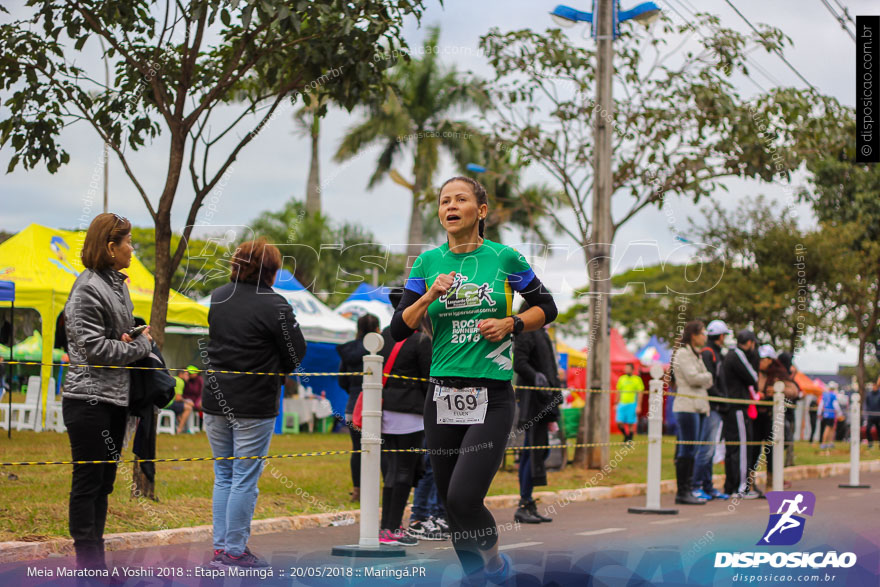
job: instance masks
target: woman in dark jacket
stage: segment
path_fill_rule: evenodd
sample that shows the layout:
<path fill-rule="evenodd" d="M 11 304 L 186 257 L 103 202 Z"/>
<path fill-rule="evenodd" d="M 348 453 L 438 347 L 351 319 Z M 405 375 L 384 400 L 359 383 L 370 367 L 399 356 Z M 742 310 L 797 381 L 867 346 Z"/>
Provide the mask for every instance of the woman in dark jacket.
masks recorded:
<path fill-rule="evenodd" d="M 545 329 L 523 332 L 514 338 L 513 366 L 518 378 L 518 385 L 560 388 L 558 370 L 551 340 Z M 525 433 L 524 446 L 547 446 L 549 442 L 549 433 L 558 431 L 559 407 L 562 401 L 561 391 L 516 389 L 518 411 L 517 431 Z M 552 522 L 552 518 L 540 514 L 532 494 L 534 487 L 548 484 L 544 461 L 550 453 L 548 449 L 521 451 L 518 469 L 521 498 L 518 508 L 514 515 L 515 521 L 522 523 Z M 525 301 L 520 308 L 520 314 L 528 309 L 529 304 Z"/>
<path fill-rule="evenodd" d="M 72 460 L 117 460 L 121 455 L 130 391 L 130 372 L 126 370 L 93 368 L 88 365 L 128 365 L 150 354 L 152 340 L 148 328 L 133 339 L 128 333 L 134 326 L 133 307 L 125 281 L 127 276 L 120 271 L 130 266 L 132 253 L 131 224 L 127 219 L 110 213 L 99 214 L 91 223 L 83 242 L 82 261 L 86 268 L 76 279 L 64 309 L 70 366 L 66 374 L 62 402 L 63 417 L 71 445 Z M 74 542 L 78 568 L 105 568 L 103 536 L 108 506 L 108 495 L 113 491 L 117 464 L 74 464 L 69 506 L 69 530 Z"/>
<path fill-rule="evenodd" d="M 266 456 L 279 410 L 281 384 L 285 375 L 297 369 L 305 356 L 306 344 L 290 304 L 271 289 L 282 261 L 279 249 L 260 239 L 241 244 L 231 258 L 231 282 L 212 292 L 208 318 L 210 342 L 201 354 L 208 371 L 202 394 L 202 405 L 205 427 L 214 457 Z M 264 464 L 258 459 L 220 460 L 214 462 L 213 519 L 214 566 L 265 567 L 269 564 L 252 554 L 246 546 L 258 492 L 257 483 Z M 269 373 L 265 375 L 223 373 L 210 370 Z"/>
<path fill-rule="evenodd" d="M 380 332 L 380 324 L 378 318 L 371 314 L 366 314 L 358 318 L 356 339 L 338 346 L 337 351 L 341 358 L 339 372 L 363 372 L 363 356 L 367 354 L 363 341 L 364 337 L 371 332 Z M 357 399 L 362 390 L 363 376 L 340 375 L 338 379 L 339 384 L 349 395 L 345 411 L 345 423 L 348 428 L 352 442 L 352 450 L 359 451 L 361 447 L 361 431 L 353 425 L 353 414 Z M 359 452 L 354 452 L 350 458 L 350 465 L 353 487 L 351 494 L 351 501 L 356 502 L 360 500 L 360 470 L 361 456 Z"/>
<path fill-rule="evenodd" d="M 430 338 L 418 330 L 402 341 L 394 342 L 389 325 L 382 332 L 384 343 L 380 353 L 383 357 L 384 372 L 405 377 L 419 378 L 419 381 L 389 377 L 384 381 L 382 393 L 382 434 L 383 448 L 389 450 L 421 449 L 424 441 L 424 424 L 423 415 L 430 371 L 432 347 Z M 379 543 L 412 546 L 418 544 L 419 534 L 405 531 L 402 526 L 402 518 L 410 492 L 420 474 L 419 462 L 422 453 L 406 452 L 382 452 L 382 469 L 384 480 L 382 499 L 382 514 Z M 388 296 L 395 309 L 402 297 L 404 288 L 395 288 Z"/>

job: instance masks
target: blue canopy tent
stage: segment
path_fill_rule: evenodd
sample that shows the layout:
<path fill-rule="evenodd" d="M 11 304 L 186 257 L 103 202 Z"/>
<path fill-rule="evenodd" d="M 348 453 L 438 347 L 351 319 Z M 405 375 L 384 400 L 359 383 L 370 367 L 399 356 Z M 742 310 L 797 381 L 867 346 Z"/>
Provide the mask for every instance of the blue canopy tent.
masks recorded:
<path fill-rule="evenodd" d="M 387 304 L 391 303 L 388 295 L 384 287 L 370 286 L 365 283 L 361 283 L 347 299 L 346 301 L 379 301 Z"/>
<path fill-rule="evenodd" d="M 394 308 L 391 304 L 386 288 L 382 286 L 373 286 L 362 282 L 349 297 L 336 309 L 336 313 L 352 321 L 356 321 L 365 314 L 372 314 L 378 318 L 382 329 L 389 326 L 394 313 Z"/>
<path fill-rule="evenodd" d="M 14 313 L 15 307 L 14 303 L 15 297 L 15 283 L 11 281 L 0 281 L 0 302 L 10 302 L 11 306 L 10 331 L 8 344 L 10 351 L 9 361 L 13 361 L 14 331 Z M 7 413 L 9 420 L 7 424 L 8 438 L 11 438 L 11 416 L 12 412 L 11 405 L 11 392 L 8 396 L 8 406 Z"/>
<path fill-rule="evenodd" d="M 640 361 L 644 365 L 650 365 L 655 362 L 664 365 L 668 365 L 671 359 L 671 351 L 665 340 L 659 338 L 655 335 L 652 335 L 647 344 L 640 349 L 636 354 Z"/>
<path fill-rule="evenodd" d="M 355 339 L 356 326 L 353 322 L 337 314 L 306 289 L 298 281 L 287 269 L 281 269 L 272 288 L 287 300 L 295 310 L 296 317 L 307 343 L 307 351 L 301 366 L 301 372 L 336 372 L 339 366 L 340 358 L 336 351 L 337 345 Z M 318 396 L 323 391 L 330 402 L 335 414 L 344 415 L 348 398 L 348 394 L 339 386 L 336 376 L 311 376 L 297 378 L 304 387 L 309 387 Z"/>

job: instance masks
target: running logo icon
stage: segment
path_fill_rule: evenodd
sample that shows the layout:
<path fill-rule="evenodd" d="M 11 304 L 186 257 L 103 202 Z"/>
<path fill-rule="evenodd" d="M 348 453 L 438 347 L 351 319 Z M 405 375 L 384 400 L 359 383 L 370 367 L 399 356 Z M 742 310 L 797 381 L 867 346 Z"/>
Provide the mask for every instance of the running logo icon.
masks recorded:
<path fill-rule="evenodd" d="M 768 492 L 766 496 L 770 510 L 770 515 L 767 527 L 758 545 L 769 545 L 782 546 L 793 545 L 800 541 L 803 535 L 805 523 L 804 515 L 812 516 L 814 511 L 816 499 L 812 492 L 804 491 L 779 491 L 777 492 Z"/>

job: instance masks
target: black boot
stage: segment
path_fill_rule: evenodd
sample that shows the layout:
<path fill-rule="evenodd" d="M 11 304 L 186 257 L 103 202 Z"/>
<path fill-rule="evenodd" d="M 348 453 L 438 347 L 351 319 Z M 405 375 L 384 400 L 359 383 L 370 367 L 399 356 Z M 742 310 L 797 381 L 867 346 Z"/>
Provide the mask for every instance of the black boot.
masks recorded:
<path fill-rule="evenodd" d="M 521 499 L 518 507 L 514 515 L 514 519 L 516 522 L 530 524 L 536 524 L 541 523 L 542 520 L 537 516 L 531 512 L 528 506 L 529 501 Z"/>
<path fill-rule="evenodd" d="M 675 461 L 677 481 L 677 494 L 675 500 L 675 504 L 696 505 L 705 505 L 705 501 L 701 499 L 694 497 L 691 492 L 691 481 L 693 470 L 694 458 L 677 458 Z"/>
<path fill-rule="evenodd" d="M 537 509 L 537 505 L 534 499 L 531 499 L 526 505 L 527 508 L 532 515 L 536 517 L 542 522 L 552 522 L 552 518 L 547 517 L 539 513 Z"/>

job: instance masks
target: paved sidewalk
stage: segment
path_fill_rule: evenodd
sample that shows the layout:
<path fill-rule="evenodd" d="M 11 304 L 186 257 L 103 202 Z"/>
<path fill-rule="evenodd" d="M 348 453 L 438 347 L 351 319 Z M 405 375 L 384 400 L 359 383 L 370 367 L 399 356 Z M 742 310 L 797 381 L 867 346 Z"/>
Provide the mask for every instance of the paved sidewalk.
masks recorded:
<path fill-rule="evenodd" d="M 513 507 L 494 511 L 500 529 L 501 549 L 511 555 L 517 575 L 515 585 L 585 584 L 614 585 L 640 584 L 675 585 L 740 585 L 733 578 L 736 573 L 755 573 L 744 569 L 714 569 L 715 551 L 852 551 L 858 555 L 858 564 L 850 569 L 770 569 L 798 576 L 838 575 L 832 585 L 880 585 L 880 472 L 862 473 L 862 482 L 872 486 L 867 491 L 837 488 L 848 479 L 844 476 L 795 481 L 792 490 L 811 491 L 818 497 L 814 517 L 806 519 L 804 537 L 798 545 L 790 547 L 762 547 L 756 545 L 766 527 L 769 515 L 767 500 L 712 502 L 703 506 L 680 506 L 678 516 L 652 516 L 627 514 L 627 507 L 644 505 L 644 496 L 556 505 L 553 523 L 536 525 L 513 525 Z M 457 585 L 461 572 L 450 542 L 426 542 L 407 549 L 406 558 L 357 560 L 330 556 L 332 546 L 357 542 L 358 526 L 317 528 L 252 536 L 251 547 L 274 565 L 271 578 L 209 577 L 201 569 L 210 557 L 210 542 L 205 542 L 108 552 L 108 564 L 124 572 L 144 574 L 127 580 L 124 585 L 364 585 L 380 580 L 382 584 L 407 585 Z M 44 585 L 73 584 L 73 579 L 59 579 L 57 569 L 74 566 L 72 557 L 54 557 L 41 560 L 0 565 L 0 585 Z M 42 570 L 54 576 L 40 578 L 32 575 Z M 798 582 L 803 585 L 825 584 L 823 580 Z M 672 498 L 664 496 L 662 505 L 672 507 Z"/>

